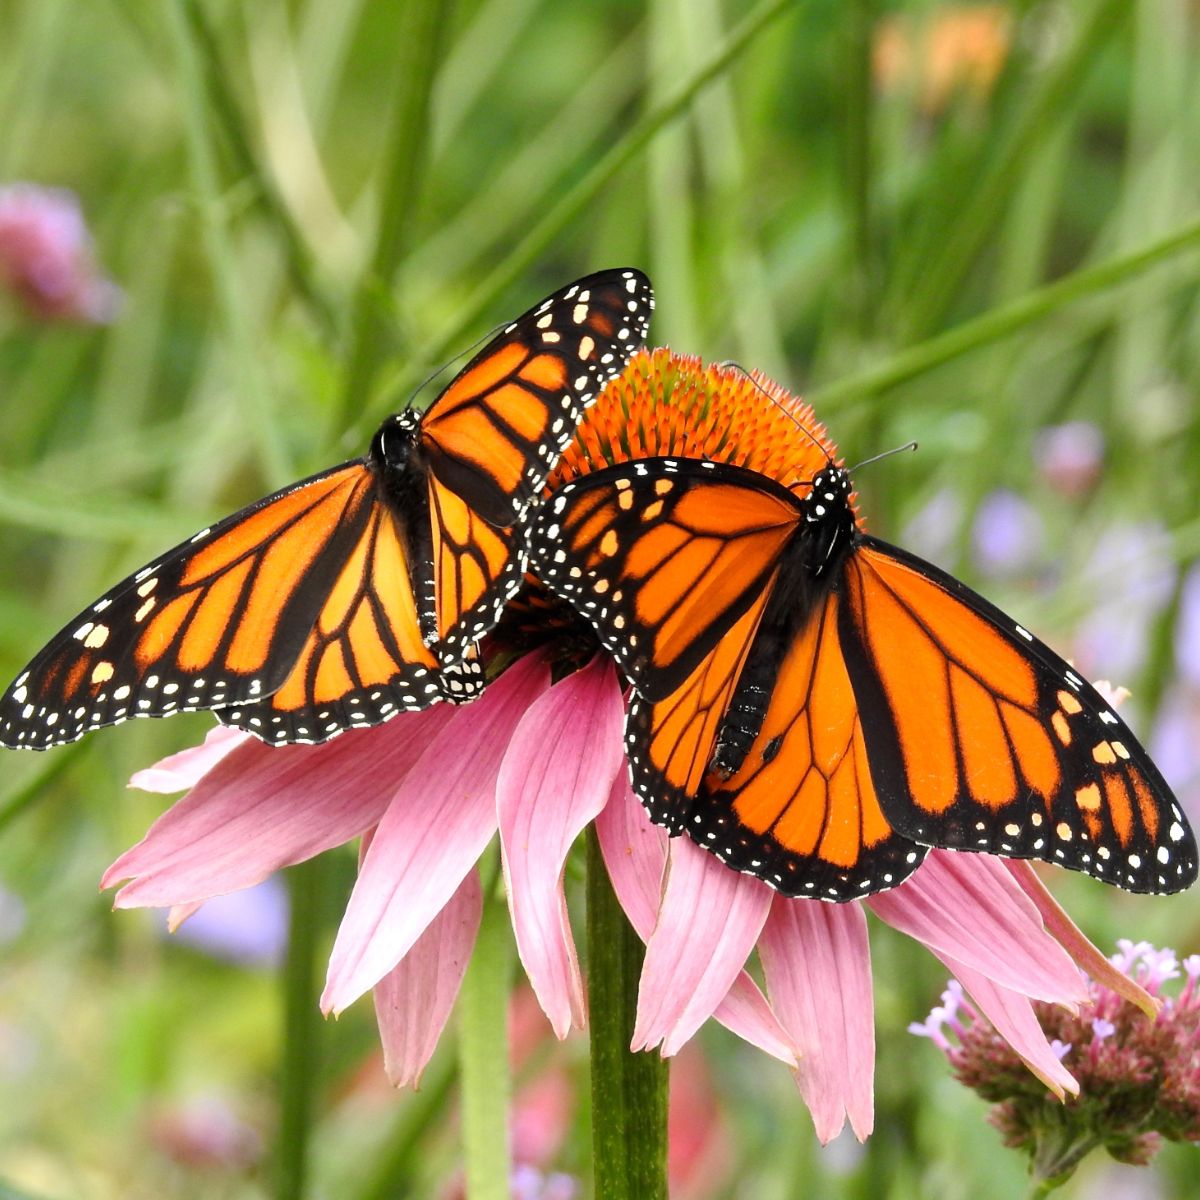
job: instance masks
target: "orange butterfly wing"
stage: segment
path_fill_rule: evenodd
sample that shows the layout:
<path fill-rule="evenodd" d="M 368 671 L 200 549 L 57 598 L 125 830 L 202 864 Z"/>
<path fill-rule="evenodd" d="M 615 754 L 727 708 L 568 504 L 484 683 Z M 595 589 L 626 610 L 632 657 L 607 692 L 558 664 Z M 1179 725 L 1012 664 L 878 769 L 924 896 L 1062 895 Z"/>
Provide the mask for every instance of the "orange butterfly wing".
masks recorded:
<path fill-rule="evenodd" d="M 734 869 L 751 873 L 786 893 L 843 902 L 895 885 L 915 871 L 928 849 L 897 832 L 883 810 L 869 762 L 863 719 L 847 671 L 838 631 L 842 598 L 834 591 L 786 649 L 762 725 L 737 771 L 727 777 L 718 771 L 709 772 L 688 813 L 692 835 Z"/>
<path fill-rule="evenodd" d="M 874 538 L 863 538 L 845 567 L 846 602 L 840 623 L 851 679 L 868 731 L 872 768 L 889 821 L 910 838 L 931 844 L 1055 862 L 1137 892 L 1171 892 L 1187 887 L 1197 876 L 1196 846 L 1181 809 L 1161 775 L 1120 717 L 1065 661 L 987 601 L 928 563 Z"/>
<path fill-rule="evenodd" d="M 674 834 L 687 833 L 736 869 L 749 871 L 790 893 L 846 900 L 897 883 L 914 870 L 926 851 L 893 831 L 879 808 L 867 763 L 863 732 L 837 639 L 836 595 L 820 610 L 788 649 L 762 727 L 738 771 L 728 778 L 713 768 L 713 759 L 778 577 L 783 547 L 796 536 L 800 519 L 795 499 L 771 482 L 720 464 L 653 458 L 596 472 L 564 487 L 544 506 L 530 529 L 534 573 L 587 617 L 633 684 L 625 733 L 632 781 L 653 820 Z"/>
<path fill-rule="evenodd" d="M 558 291 L 518 318 L 469 363 L 431 405 L 421 422 L 421 447 L 428 470 L 433 572 L 422 620 L 426 638 L 445 662 L 462 656 L 463 648 L 495 624 L 507 599 L 519 589 L 525 566 L 524 545 L 513 529 L 539 495 L 560 454 L 571 441 L 585 410 L 643 341 L 653 308 L 653 293 L 646 277 L 634 269 L 615 269 L 592 274 Z"/>
<path fill-rule="evenodd" d="M 858 532 L 836 487 L 801 501 L 752 471 L 694 461 L 651 459 L 602 471 L 569 485 L 544 507 L 531 528 L 533 569 L 590 620 L 633 684 L 626 736 L 632 777 L 653 819 L 788 893 L 842 901 L 892 886 L 911 874 L 931 845 L 1045 859 L 1139 891 L 1178 891 L 1196 878 L 1196 843 L 1170 790 L 1122 721 L 1069 666 L 1004 614 L 936 568 Z M 847 533 L 831 537 L 820 517 L 839 512 Z"/>
<path fill-rule="evenodd" d="M 725 465 L 663 458 L 624 464 L 585 476 L 561 488 L 539 511 L 528 528 L 532 570 L 552 589 L 592 622 L 601 640 L 641 695 L 653 701 L 671 695 L 691 679 L 698 703 L 710 693 L 696 672 L 735 625 L 750 639 L 756 622 L 738 624 L 750 609 L 760 612 L 774 576 L 779 553 L 795 529 L 795 513 L 788 493 L 748 489 Z"/>
<path fill-rule="evenodd" d="M 481 665 L 473 652 L 461 663 L 440 664 L 423 642 L 404 532 L 395 516 L 383 503 L 375 503 L 336 577 L 290 672 L 279 688 L 263 700 L 217 710 L 219 719 L 277 743 L 321 743 L 345 729 L 375 726 L 398 712 L 424 708 L 438 700 L 466 701 L 481 693 L 484 683 Z"/>
<path fill-rule="evenodd" d="M 38 749 L 74 741 L 89 730 L 137 716 L 160 716 L 197 709 L 248 711 L 282 690 L 315 631 L 347 602 L 347 567 L 390 517 L 379 500 L 373 472 L 360 460 L 328 470 L 261 500 L 174 548 L 111 590 L 54 637 L 0 699 L 0 744 Z M 404 649 L 391 659 L 399 669 L 389 685 L 408 695 L 413 677 L 437 676 L 437 662 L 417 637 L 391 632 L 391 649 L 400 637 Z M 387 598 L 387 620 L 395 619 L 398 631 L 417 628 L 415 605 L 401 593 Z M 397 542 L 386 581 L 390 587 L 404 555 Z M 352 641 L 365 647 L 366 629 L 360 616 Z M 376 654 L 370 668 L 377 679 L 382 661 Z M 418 696 L 420 708 L 438 697 Z M 385 565 L 380 548 L 371 564 Z"/>

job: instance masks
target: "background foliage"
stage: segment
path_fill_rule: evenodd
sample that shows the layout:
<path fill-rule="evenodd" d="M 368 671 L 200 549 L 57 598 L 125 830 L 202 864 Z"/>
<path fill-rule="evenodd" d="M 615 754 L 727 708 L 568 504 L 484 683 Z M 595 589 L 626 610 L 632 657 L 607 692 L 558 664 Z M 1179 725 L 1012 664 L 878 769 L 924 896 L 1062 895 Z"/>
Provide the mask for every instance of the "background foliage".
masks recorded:
<path fill-rule="evenodd" d="M 653 343 L 761 367 L 812 398 L 851 462 L 916 437 L 921 452 L 869 468 L 859 479 L 872 526 L 938 558 L 1083 664 L 1135 689 L 1134 725 L 1163 748 L 1163 769 L 1186 797 L 1196 775 L 1200 666 L 1189 568 L 1199 548 L 1198 457 L 1200 10 L 1188 0 L 1022 0 L 969 6 L 921 0 L 642 0 L 409 2 L 6 0 L 0 7 L 0 183 L 26 179 L 76 190 L 125 305 L 108 328 L 37 323 L 12 305 L 0 317 L 0 674 L 9 678 L 52 631 L 113 580 L 214 517 L 304 472 L 360 451 L 373 422 L 485 331 L 577 273 L 626 261 L 646 268 L 659 291 Z M 132 770 L 197 738 L 206 719 L 126 725 L 47 756 L 5 755 L 0 783 L 0 1193 L 51 1198 L 454 1195 L 457 1166 L 452 1044 L 443 1047 L 420 1094 L 393 1095 L 384 1083 L 366 1003 L 335 1024 L 315 1020 L 316 976 L 354 872 L 349 854 L 301 877 L 289 946 L 280 890 L 169 940 L 155 914 L 110 913 L 94 882 L 118 851 L 139 837 L 162 803 L 122 787 Z M 937 999 L 943 972 L 905 943 L 876 929 L 879 1123 L 871 1142 L 819 1148 L 788 1076 L 714 1030 L 676 1071 L 677 1103 L 704 1136 L 675 1148 L 679 1196 L 1006 1197 L 1021 1193 L 1023 1173 L 932 1049 L 903 1031 Z M 531 1129 L 554 1132 L 529 1159 L 542 1169 L 588 1178 L 583 1043 L 554 1047 L 534 1020 L 515 1079 Z M 1057 874 L 1052 886 L 1101 946 L 1122 935 L 1200 950 L 1193 897 L 1146 901 Z M 1066 1194 L 1191 1195 L 1195 1151 L 1172 1147 L 1151 1175 L 1089 1163 Z M 1082 488 L 1064 486 L 1043 431 L 1068 420 L 1090 422 L 1067 447 L 1106 446 Z"/>

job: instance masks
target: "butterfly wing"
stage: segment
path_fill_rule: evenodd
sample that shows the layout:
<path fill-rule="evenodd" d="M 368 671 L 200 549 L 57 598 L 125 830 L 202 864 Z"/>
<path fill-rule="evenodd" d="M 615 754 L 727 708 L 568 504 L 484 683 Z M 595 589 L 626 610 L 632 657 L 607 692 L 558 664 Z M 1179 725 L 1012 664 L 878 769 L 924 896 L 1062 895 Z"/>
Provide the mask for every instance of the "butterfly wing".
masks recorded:
<path fill-rule="evenodd" d="M 457 695 L 420 639 L 402 541 L 383 539 L 383 522 L 391 519 L 378 499 L 374 474 L 363 461 L 353 461 L 328 470 L 261 500 L 177 546 L 113 588 L 54 637 L 0 699 L 0 745 L 40 749 L 73 741 L 88 731 L 136 716 L 164 716 L 178 711 L 230 708 L 251 718 L 265 698 L 282 692 L 301 655 L 308 655 L 316 631 L 338 632 L 353 653 L 339 682 L 345 694 L 379 676 L 385 661 L 399 668 L 388 684 L 421 707 L 442 695 Z M 371 598 L 381 597 L 369 620 L 352 603 L 356 564 L 370 562 Z M 332 653 L 317 659 L 321 684 L 335 676 Z M 309 700 L 328 699 L 328 690 L 315 690 Z M 268 727 L 247 726 L 263 736 Z"/>
<path fill-rule="evenodd" d="M 928 850 L 897 831 L 884 812 L 868 759 L 862 718 L 847 671 L 839 633 L 839 615 L 845 601 L 834 590 L 825 597 L 785 650 L 763 722 L 737 771 L 728 777 L 713 770 L 706 775 L 689 810 L 687 833 L 732 868 L 755 875 L 785 894 L 843 902 L 897 885 L 917 868 Z"/>
<path fill-rule="evenodd" d="M 467 701 L 481 693 L 484 683 L 482 667 L 473 649 L 461 663 L 440 664 L 423 642 L 405 532 L 395 511 L 379 502 L 373 504 L 354 544 L 349 549 L 287 677 L 273 694 L 252 703 L 236 704 L 216 712 L 221 722 L 248 730 L 270 743 L 321 743 L 347 729 L 375 726 L 398 712 L 424 708 L 440 700 Z"/>
<path fill-rule="evenodd" d="M 633 685 L 625 731 L 632 781 L 652 819 L 674 834 L 685 833 L 737 869 L 749 871 L 789 894 L 847 900 L 899 882 L 916 868 L 926 850 L 894 832 L 882 815 L 868 769 L 862 730 L 837 638 L 838 595 L 825 596 L 785 652 L 764 718 L 737 771 L 727 777 L 713 768 L 713 759 L 777 586 L 783 549 L 797 534 L 799 512 L 795 499 L 771 480 L 740 468 L 690 460 L 648 459 L 600 471 L 567 485 L 542 507 L 530 527 L 531 566 L 544 582 L 586 616 Z"/>
<path fill-rule="evenodd" d="M 864 538 L 847 561 L 838 623 L 849 675 L 862 718 L 871 770 L 888 821 L 908 838 L 931 845 L 990 852 L 1014 858 L 1041 858 L 1138 892 L 1175 892 L 1194 882 L 1197 872 L 1196 844 L 1176 799 L 1143 749 L 1110 705 L 1059 656 L 983 598 L 929 563 L 874 538 Z"/>
<path fill-rule="evenodd" d="M 743 642 L 752 636 L 777 569 L 779 553 L 795 531 L 797 516 L 792 496 L 770 480 L 724 464 L 665 458 L 652 458 L 603 469 L 564 486 L 542 506 L 529 526 L 530 566 L 544 583 L 592 622 L 600 639 L 641 696 L 654 701 L 673 694 L 687 683 L 699 686 L 696 670 L 735 626 Z M 762 480 L 764 487 L 747 486 L 747 480 Z M 741 662 L 725 662 L 727 673 Z"/>
<path fill-rule="evenodd" d="M 429 507 L 432 524 L 432 602 L 425 624 L 427 642 L 437 643 L 443 660 L 461 656 L 462 648 L 496 622 L 506 600 L 518 589 L 524 568 L 523 545 L 510 531 L 542 491 L 551 470 L 572 438 L 585 410 L 644 339 L 653 307 L 653 293 L 646 277 L 634 269 L 615 269 L 592 274 L 558 291 L 521 316 L 479 353 L 435 400 L 421 422 L 421 443 L 429 474 Z"/>

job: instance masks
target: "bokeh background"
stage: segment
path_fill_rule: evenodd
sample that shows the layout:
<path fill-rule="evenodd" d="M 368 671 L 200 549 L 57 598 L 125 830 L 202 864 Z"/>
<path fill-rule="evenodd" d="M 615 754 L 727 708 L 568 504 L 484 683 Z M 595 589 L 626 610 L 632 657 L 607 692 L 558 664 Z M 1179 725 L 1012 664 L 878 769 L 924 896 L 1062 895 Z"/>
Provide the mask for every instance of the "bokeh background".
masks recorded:
<path fill-rule="evenodd" d="M 919 0 L 411 0 L 163 0 L 162 4 L 4 0 L 0 5 L 0 188 L 23 182 L 71 190 L 95 242 L 88 252 L 66 194 L 43 244 L 10 215 L 29 192 L 0 194 L 0 525 L 0 674 L 7 680 L 64 621 L 117 578 L 217 516 L 296 476 L 360 451 L 374 422 L 474 339 L 576 274 L 625 262 L 646 268 L 659 292 L 651 343 L 759 367 L 811 398 L 850 462 L 916 438 L 921 450 L 867 468 L 858 479 L 870 525 L 963 576 L 1094 675 L 1131 687 L 1130 719 L 1196 818 L 1200 817 L 1200 304 L 1200 6 L 1192 0 L 1027 0 L 965 4 Z M 359 1200 L 460 1194 L 452 1036 L 416 1095 L 392 1093 L 383 1076 L 368 1003 L 327 1024 L 315 1018 L 320 967 L 354 874 L 349 850 L 312 871 L 209 906 L 171 938 L 159 914 L 113 912 L 95 882 L 161 809 L 161 799 L 124 789 L 133 770 L 197 739 L 210 722 L 201 716 L 126 725 L 41 757 L 5 752 L 0 764 L 0 1196 L 42 1200 L 302 1196 Z M 986 1106 L 951 1080 L 940 1054 L 904 1030 L 938 1001 L 943 971 L 899 936 L 875 927 L 879 1118 L 873 1139 L 820 1148 L 787 1073 L 713 1028 L 675 1067 L 673 1194 L 682 1197 L 1012 1197 L 1024 1192 L 1024 1168 L 986 1123 Z M 588 1195 L 586 1041 L 557 1045 L 526 994 L 517 991 L 512 1034 L 521 1196 Z M 1120 935 L 1200 951 L 1196 898 L 1136 899 L 1079 877 L 1050 873 L 1055 892 L 1102 948 Z M 1064 1196 L 1194 1196 L 1197 1152 L 1171 1146 L 1150 1171 L 1088 1161 Z M 62 255 L 54 281 L 34 270 L 48 246 Z"/>

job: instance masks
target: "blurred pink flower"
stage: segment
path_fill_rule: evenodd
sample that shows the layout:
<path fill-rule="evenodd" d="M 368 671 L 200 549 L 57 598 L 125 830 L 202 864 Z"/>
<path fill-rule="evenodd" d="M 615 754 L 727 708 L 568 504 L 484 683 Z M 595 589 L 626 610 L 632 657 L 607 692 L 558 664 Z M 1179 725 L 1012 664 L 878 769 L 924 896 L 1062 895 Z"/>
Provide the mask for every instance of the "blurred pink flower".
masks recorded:
<path fill-rule="evenodd" d="M 32 315 L 39 319 L 107 323 L 115 317 L 121 302 L 121 290 L 101 273 L 95 261 L 92 243 L 76 196 L 68 190 L 19 183 L 0 188 L 0 283 L 15 295 Z"/>
<path fill-rule="evenodd" d="M 191 1169 L 228 1170 L 245 1170 L 255 1165 L 263 1155 L 263 1140 L 259 1131 L 239 1116 L 225 1099 L 214 1094 L 181 1101 L 165 1102 L 151 1113 L 147 1121 L 148 1138 L 154 1146 L 176 1163 Z"/>
<path fill-rule="evenodd" d="M 646 949 L 633 1047 L 674 1055 L 710 1016 L 793 1069 L 822 1141 L 833 1139 L 847 1119 L 860 1139 L 872 1130 L 874 1042 L 872 992 L 865 909 L 926 945 L 952 970 L 1033 1071 L 1060 1095 L 1075 1085 L 1033 1019 L 1032 1000 L 1075 1006 L 1087 993 L 1076 963 L 1103 970 L 1105 962 L 1054 904 L 1027 866 L 978 855 L 934 851 L 911 878 L 895 890 L 844 906 L 782 897 L 751 877 L 733 872 L 684 837 L 673 840 L 649 822 L 628 781 L 622 745 L 623 698 L 611 663 L 604 657 L 551 686 L 544 656 L 521 658 L 471 705 L 402 715 L 376 729 L 352 731 L 325 745 L 271 748 L 246 735 L 217 730 L 202 747 L 171 757 L 132 781 L 151 790 L 192 789 L 104 874 L 104 886 L 132 879 L 116 896 L 116 906 L 172 905 L 179 917 L 210 897 L 255 884 L 274 870 L 365 834 L 359 877 L 333 948 L 322 1007 L 336 1013 L 373 988 L 389 1077 L 398 1085 L 417 1081 L 449 1016 L 477 931 L 483 897 L 474 865 L 497 831 L 518 951 L 538 1001 L 559 1038 L 585 1023 L 584 991 L 561 884 L 565 860 L 577 835 L 593 820 L 614 890 Z M 766 979 L 766 996 L 743 968 L 756 945 Z"/>
<path fill-rule="evenodd" d="M 1086 421 L 1071 421 L 1045 427 L 1038 432 L 1034 446 L 1034 456 L 1042 479 L 1053 489 L 1066 497 L 1074 499 L 1086 495 L 1100 479 L 1104 465 L 1105 443 L 1103 432 L 1094 423 Z"/>

